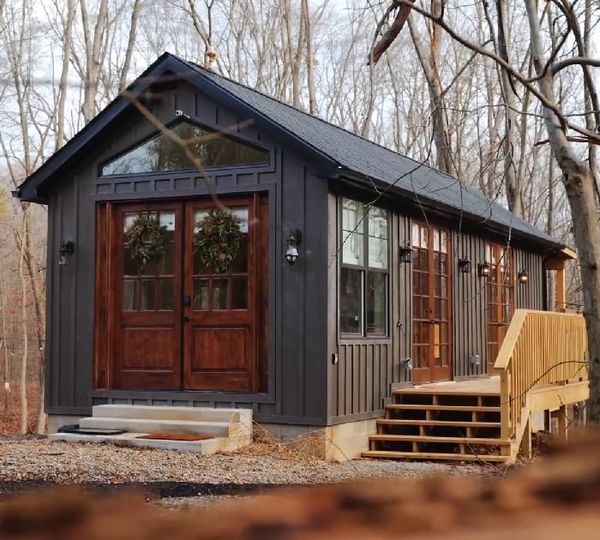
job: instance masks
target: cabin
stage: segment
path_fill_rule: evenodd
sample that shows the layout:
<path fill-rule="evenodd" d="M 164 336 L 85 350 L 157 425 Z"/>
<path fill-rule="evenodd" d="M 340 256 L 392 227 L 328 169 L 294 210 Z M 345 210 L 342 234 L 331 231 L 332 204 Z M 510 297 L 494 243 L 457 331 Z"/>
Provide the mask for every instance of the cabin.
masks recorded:
<path fill-rule="evenodd" d="M 480 458 L 471 448 L 491 447 L 484 459 L 509 461 L 528 438 L 535 412 L 557 409 L 565 423 L 564 405 L 585 398 L 587 390 L 585 328 L 581 315 L 548 312 L 547 273 L 556 272 L 558 311 L 565 311 L 564 264 L 576 255 L 552 237 L 460 181 L 195 64 L 165 53 L 71 140 L 22 183 L 15 196 L 48 207 L 46 403 L 50 432 L 90 414 L 93 406 L 108 405 L 250 410 L 255 421 L 283 439 L 310 434 L 322 438 L 325 455 L 451 459 Z M 532 398 L 530 389 L 541 384 L 546 394 Z"/>

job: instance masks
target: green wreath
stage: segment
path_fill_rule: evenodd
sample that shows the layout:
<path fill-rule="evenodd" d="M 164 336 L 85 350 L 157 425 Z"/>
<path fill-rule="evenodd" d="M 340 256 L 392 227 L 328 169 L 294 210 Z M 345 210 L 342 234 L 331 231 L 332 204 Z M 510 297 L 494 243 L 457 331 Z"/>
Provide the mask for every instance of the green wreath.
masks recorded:
<path fill-rule="evenodd" d="M 131 257 L 139 264 L 142 271 L 149 262 L 161 260 L 166 253 L 168 242 L 168 230 L 166 226 L 160 224 L 158 219 L 148 216 L 139 215 L 134 221 L 125 233 L 125 247 L 129 248 L 131 253 Z"/>
<path fill-rule="evenodd" d="M 216 273 L 225 272 L 236 258 L 239 252 L 242 236 L 239 219 L 229 212 L 219 209 L 211 209 L 198 225 L 198 229 L 194 238 L 194 250 L 199 259 L 200 266 Z"/>

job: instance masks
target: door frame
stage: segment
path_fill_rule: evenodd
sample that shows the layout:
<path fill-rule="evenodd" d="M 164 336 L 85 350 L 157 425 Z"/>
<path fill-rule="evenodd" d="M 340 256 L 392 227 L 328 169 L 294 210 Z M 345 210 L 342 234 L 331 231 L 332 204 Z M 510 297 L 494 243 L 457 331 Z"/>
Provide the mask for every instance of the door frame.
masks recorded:
<path fill-rule="evenodd" d="M 110 287 L 115 271 L 115 257 L 110 256 L 114 249 L 115 238 L 113 225 L 119 206 L 146 205 L 150 206 L 163 204 L 182 205 L 185 212 L 185 204 L 207 200 L 215 196 L 208 194 L 194 194 L 183 198 L 115 199 L 104 199 L 96 201 L 95 210 L 96 233 L 95 238 L 94 299 L 94 326 L 92 388 L 89 396 L 96 397 L 134 395 L 140 397 L 148 394 L 174 397 L 179 394 L 206 396 L 222 394 L 220 390 L 184 390 L 183 379 L 183 346 L 180 345 L 181 384 L 175 389 L 121 389 L 115 387 L 114 364 L 110 344 L 115 336 L 115 321 L 117 317 L 111 316 L 119 303 Z M 272 392 L 273 362 L 270 351 L 272 346 L 269 328 L 271 317 L 269 297 L 271 283 L 270 274 L 273 269 L 270 255 L 273 249 L 271 236 L 272 204 L 274 194 L 272 189 L 250 189 L 244 193 L 228 192 L 216 194 L 226 200 L 243 197 L 254 198 L 257 202 L 257 215 L 260 221 L 256 231 L 259 236 L 257 251 L 256 318 L 255 343 L 258 350 L 255 391 L 232 391 L 241 401 L 272 403 L 274 399 Z M 182 327 L 180 343 L 182 345 L 183 331 Z M 180 312 L 183 320 L 183 310 L 181 305 Z M 179 296 L 181 301 L 183 294 L 183 288 Z M 180 226 L 182 237 L 185 231 Z M 180 253 L 183 259 L 183 246 Z"/>
<path fill-rule="evenodd" d="M 496 355 L 500 348 L 505 337 L 515 309 L 515 287 L 516 283 L 515 260 L 514 251 L 512 247 L 489 242 L 486 242 L 485 246 L 486 254 L 486 262 L 491 265 L 490 277 L 486 278 L 485 291 L 485 325 L 487 369 L 487 374 L 494 374 L 494 366 L 496 358 L 490 355 L 490 342 L 489 327 L 494 324 L 497 329 Z M 508 252 L 508 266 L 510 282 L 508 286 L 504 285 L 502 278 L 502 269 L 499 263 L 501 257 L 505 256 Z M 503 291 L 506 286 L 510 290 L 509 303 L 510 314 L 507 321 L 503 321 Z M 495 281 L 495 296 L 492 303 L 490 301 L 490 279 L 493 274 Z M 491 324 L 490 319 L 490 304 L 494 305 L 496 310 L 496 322 Z M 488 254 L 488 249 L 493 256 L 487 262 Z"/>
<path fill-rule="evenodd" d="M 413 358 L 412 379 L 413 384 L 425 384 L 431 382 L 453 380 L 453 306 L 452 302 L 453 296 L 453 255 L 452 234 L 450 230 L 439 225 L 412 219 L 410 225 L 410 246 L 414 249 L 412 234 L 414 225 L 427 228 L 428 234 L 428 245 L 427 249 L 428 265 L 427 271 L 428 281 L 428 289 L 427 293 L 428 303 L 430 314 L 435 301 L 435 269 L 434 260 L 435 256 L 434 241 L 434 231 L 445 232 L 447 240 L 447 294 L 446 298 L 447 304 L 448 341 L 448 366 L 436 366 L 434 354 L 434 332 L 429 330 L 427 367 L 418 368 L 414 366 Z M 411 288 L 410 292 L 411 298 L 411 357 L 414 356 L 414 327 L 415 323 L 414 308 L 414 271 L 413 262 L 411 262 Z M 419 319 L 420 324 L 425 319 Z M 430 319 L 432 325 L 434 320 Z"/>

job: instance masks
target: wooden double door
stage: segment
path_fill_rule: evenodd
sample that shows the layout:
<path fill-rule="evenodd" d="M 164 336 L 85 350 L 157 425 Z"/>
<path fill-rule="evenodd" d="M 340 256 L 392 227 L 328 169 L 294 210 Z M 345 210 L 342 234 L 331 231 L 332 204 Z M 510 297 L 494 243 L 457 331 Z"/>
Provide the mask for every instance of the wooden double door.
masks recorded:
<path fill-rule="evenodd" d="M 266 201 L 257 195 L 219 199 L 218 204 L 210 198 L 192 201 L 109 205 L 99 208 L 98 225 L 98 256 L 97 267 L 108 269 L 105 275 L 97 269 L 97 300 L 101 306 L 106 299 L 105 329 L 100 312 L 96 343 L 96 362 L 107 366 L 97 368 L 99 386 L 119 389 L 170 390 L 259 391 L 264 331 L 260 327 L 266 323 L 262 310 L 266 310 L 265 287 Z M 217 272 L 203 268 L 194 246 L 199 223 L 216 205 L 221 205 L 238 218 L 242 240 L 235 259 L 226 270 Z M 155 219 L 167 233 L 166 249 L 161 257 L 141 266 L 126 241 L 127 232 L 140 216 Z M 107 343 L 103 343 L 102 334 L 106 335 Z"/>

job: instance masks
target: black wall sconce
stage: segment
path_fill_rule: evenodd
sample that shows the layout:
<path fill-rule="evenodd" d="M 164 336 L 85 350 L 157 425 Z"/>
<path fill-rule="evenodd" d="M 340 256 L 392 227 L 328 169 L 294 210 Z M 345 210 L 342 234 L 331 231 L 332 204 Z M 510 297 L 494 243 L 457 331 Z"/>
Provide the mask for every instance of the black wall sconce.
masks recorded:
<path fill-rule="evenodd" d="M 70 240 L 63 242 L 59 250 L 59 265 L 64 265 L 68 264 L 68 258 L 74 254 L 75 246 L 74 242 Z"/>
<path fill-rule="evenodd" d="M 415 253 L 415 250 L 407 244 L 408 245 L 402 246 L 400 246 L 399 251 L 399 256 L 400 262 L 405 263 L 412 263 L 413 258 Z"/>
<path fill-rule="evenodd" d="M 302 234 L 300 230 L 296 229 L 290 229 L 287 240 L 288 244 L 285 256 L 286 259 L 289 264 L 292 265 L 297 261 L 299 255 L 298 248 L 301 242 L 302 238 Z"/>
<path fill-rule="evenodd" d="M 490 264 L 486 262 L 485 262 L 478 264 L 478 276 L 482 278 L 487 278 L 490 276 L 491 272 L 492 269 Z"/>
<path fill-rule="evenodd" d="M 527 284 L 528 282 L 528 272 L 525 270 L 520 270 L 522 271 L 518 272 L 518 280 L 520 284 Z"/>
<path fill-rule="evenodd" d="M 464 274 L 470 274 L 471 272 L 472 266 L 472 262 L 468 259 L 463 257 L 458 260 L 458 267 L 460 272 Z"/>

